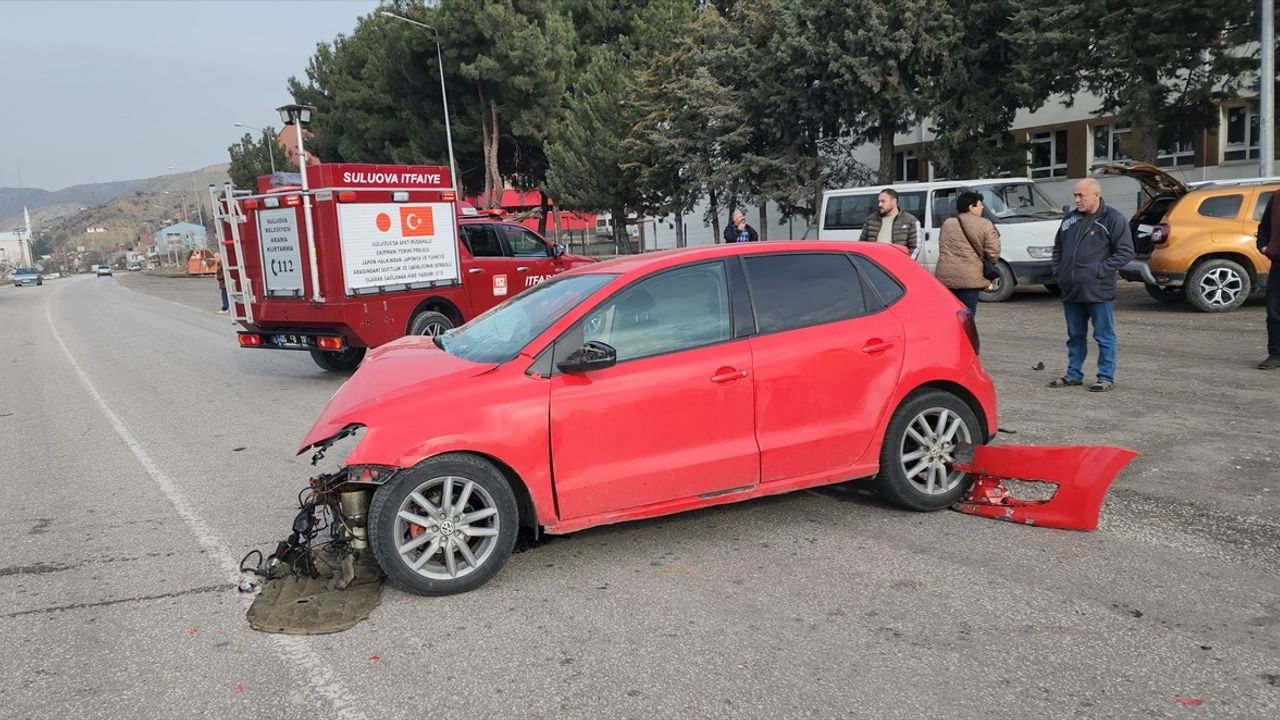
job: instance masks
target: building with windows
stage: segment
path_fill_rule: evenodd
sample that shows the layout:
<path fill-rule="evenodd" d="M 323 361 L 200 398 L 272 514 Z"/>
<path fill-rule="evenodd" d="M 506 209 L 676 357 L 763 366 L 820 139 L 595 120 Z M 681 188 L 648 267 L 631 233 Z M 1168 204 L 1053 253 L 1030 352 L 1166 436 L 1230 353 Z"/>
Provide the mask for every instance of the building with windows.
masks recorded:
<path fill-rule="evenodd" d="M 1037 111 L 1020 110 L 1011 129 L 1016 141 L 1028 143 L 1026 176 L 1039 181 L 1042 190 L 1064 205 L 1070 202 L 1073 181 L 1088 175 L 1093 165 L 1127 159 L 1129 126 L 1111 117 L 1093 114 L 1101 102 L 1094 96 L 1083 94 L 1076 96 L 1070 107 L 1053 100 Z M 1260 123 L 1257 97 L 1232 100 L 1219 107 L 1217 125 L 1169 143 L 1160 149 L 1157 164 L 1185 182 L 1258 176 L 1259 169 Z M 942 178 L 925 158 L 932 135 L 927 130 L 928 121 L 897 137 L 895 144 L 895 173 L 898 183 Z M 1126 213 L 1133 211 L 1138 200 L 1133 182 L 1117 178 L 1103 181 L 1105 194 L 1110 202 Z M 873 167 L 879 164 L 879 147 L 869 143 L 856 150 L 856 159 Z"/>
<path fill-rule="evenodd" d="M 182 253 L 190 249 L 206 247 L 206 229 L 199 224 L 182 222 L 156 230 L 154 237 L 157 252 L 161 255 L 167 254 L 171 251 Z"/>

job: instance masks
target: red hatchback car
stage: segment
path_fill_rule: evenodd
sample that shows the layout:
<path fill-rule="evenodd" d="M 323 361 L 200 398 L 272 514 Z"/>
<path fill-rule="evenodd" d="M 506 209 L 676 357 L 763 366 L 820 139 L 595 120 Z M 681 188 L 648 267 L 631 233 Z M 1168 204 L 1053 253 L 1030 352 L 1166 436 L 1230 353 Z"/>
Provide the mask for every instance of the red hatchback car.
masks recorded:
<path fill-rule="evenodd" d="M 441 337 L 406 337 L 371 351 L 357 372 L 336 393 L 303 441 L 302 449 L 355 443 L 340 470 L 312 480 L 316 501 L 330 508 L 356 550 L 371 545 L 380 566 L 393 581 L 413 592 L 432 595 L 467 591 L 484 583 L 503 567 L 521 527 L 555 534 L 868 477 L 886 500 L 914 511 L 947 508 L 965 492 L 968 480 L 951 466 L 958 444 L 987 442 L 997 426 L 994 385 L 979 361 L 976 332 L 968 312 L 942 285 L 895 246 L 870 243 L 796 242 L 737 244 L 628 257 L 575 269 L 536 286 Z"/>

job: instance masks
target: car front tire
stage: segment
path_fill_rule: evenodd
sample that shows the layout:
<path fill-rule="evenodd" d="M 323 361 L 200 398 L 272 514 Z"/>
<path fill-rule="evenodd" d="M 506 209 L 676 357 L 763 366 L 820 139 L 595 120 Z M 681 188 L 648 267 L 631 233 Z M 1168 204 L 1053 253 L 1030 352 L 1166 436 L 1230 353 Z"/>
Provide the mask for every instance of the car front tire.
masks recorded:
<path fill-rule="evenodd" d="M 881 449 L 879 474 L 875 477 L 875 487 L 883 499 L 897 506 L 914 511 L 933 511 L 949 507 L 959 500 L 971 485 L 967 474 L 953 468 L 957 449 L 961 443 L 978 444 L 985 442 L 980 425 L 972 409 L 960 398 L 945 390 L 929 389 L 911 394 L 894 413 L 887 428 Z"/>
<path fill-rule="evenodd" d="M 381 569 L 395 584 L 412 593 L 433 596 L 467 592 L 483 585 L 501 569 L 512 552 L 517 535 L 519 519 L 515 495 L 505 477 L 488 461 L 470 454 L 452 453 L 435 457 L 399 474 L 375 492 L 370 507 L 370 542 Z"/>

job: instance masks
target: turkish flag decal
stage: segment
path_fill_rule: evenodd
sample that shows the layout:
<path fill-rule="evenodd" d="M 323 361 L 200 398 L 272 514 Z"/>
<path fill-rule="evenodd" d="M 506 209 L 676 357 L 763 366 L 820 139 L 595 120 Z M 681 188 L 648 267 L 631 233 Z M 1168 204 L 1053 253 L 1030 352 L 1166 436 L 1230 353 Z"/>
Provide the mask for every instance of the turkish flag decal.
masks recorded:
<path fill-rule="evenodd" d="M 426 206 L 406 206 L 400 208 L 401 234 L 406 237 L 413 236 L 435 236 L 433 208 Z"/>

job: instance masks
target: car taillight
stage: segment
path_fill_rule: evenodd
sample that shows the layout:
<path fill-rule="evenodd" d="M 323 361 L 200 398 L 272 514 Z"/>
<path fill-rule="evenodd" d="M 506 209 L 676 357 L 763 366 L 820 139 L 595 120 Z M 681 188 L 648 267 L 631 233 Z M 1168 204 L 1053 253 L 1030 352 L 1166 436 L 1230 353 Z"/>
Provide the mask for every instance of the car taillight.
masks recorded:
<path fill-rule="evenodd" d="M 1169 225 L 1162 223 L 1155 226 L 1152 230 L 1150 236 L 1151 239 L 1154 244 L 1160 244 L 1166 242 L 1169 237 Z"/>
<path fill-rule="evenodd" d="M 330 351 L 339 351 L 343 349 L 345 345 L 344 340 L 341 336 L 321 336 L 316 338 L 316 344 L 319 349 Z"/>
<path fill-rule="evenodd" d="M 258 334 L 250 333 L 238 333 L 239 344 L 243 347 L 260 347 L 262 344 L 262 338 Z"/>
<path fill-rule="evenodd" d="M 966 308 L 962 308 L 956 312 L 956 316 L 964 328 L 967 337 L 975 354 L 980 354 L 980 342 L 974 319 L 973 313 Z"/>

